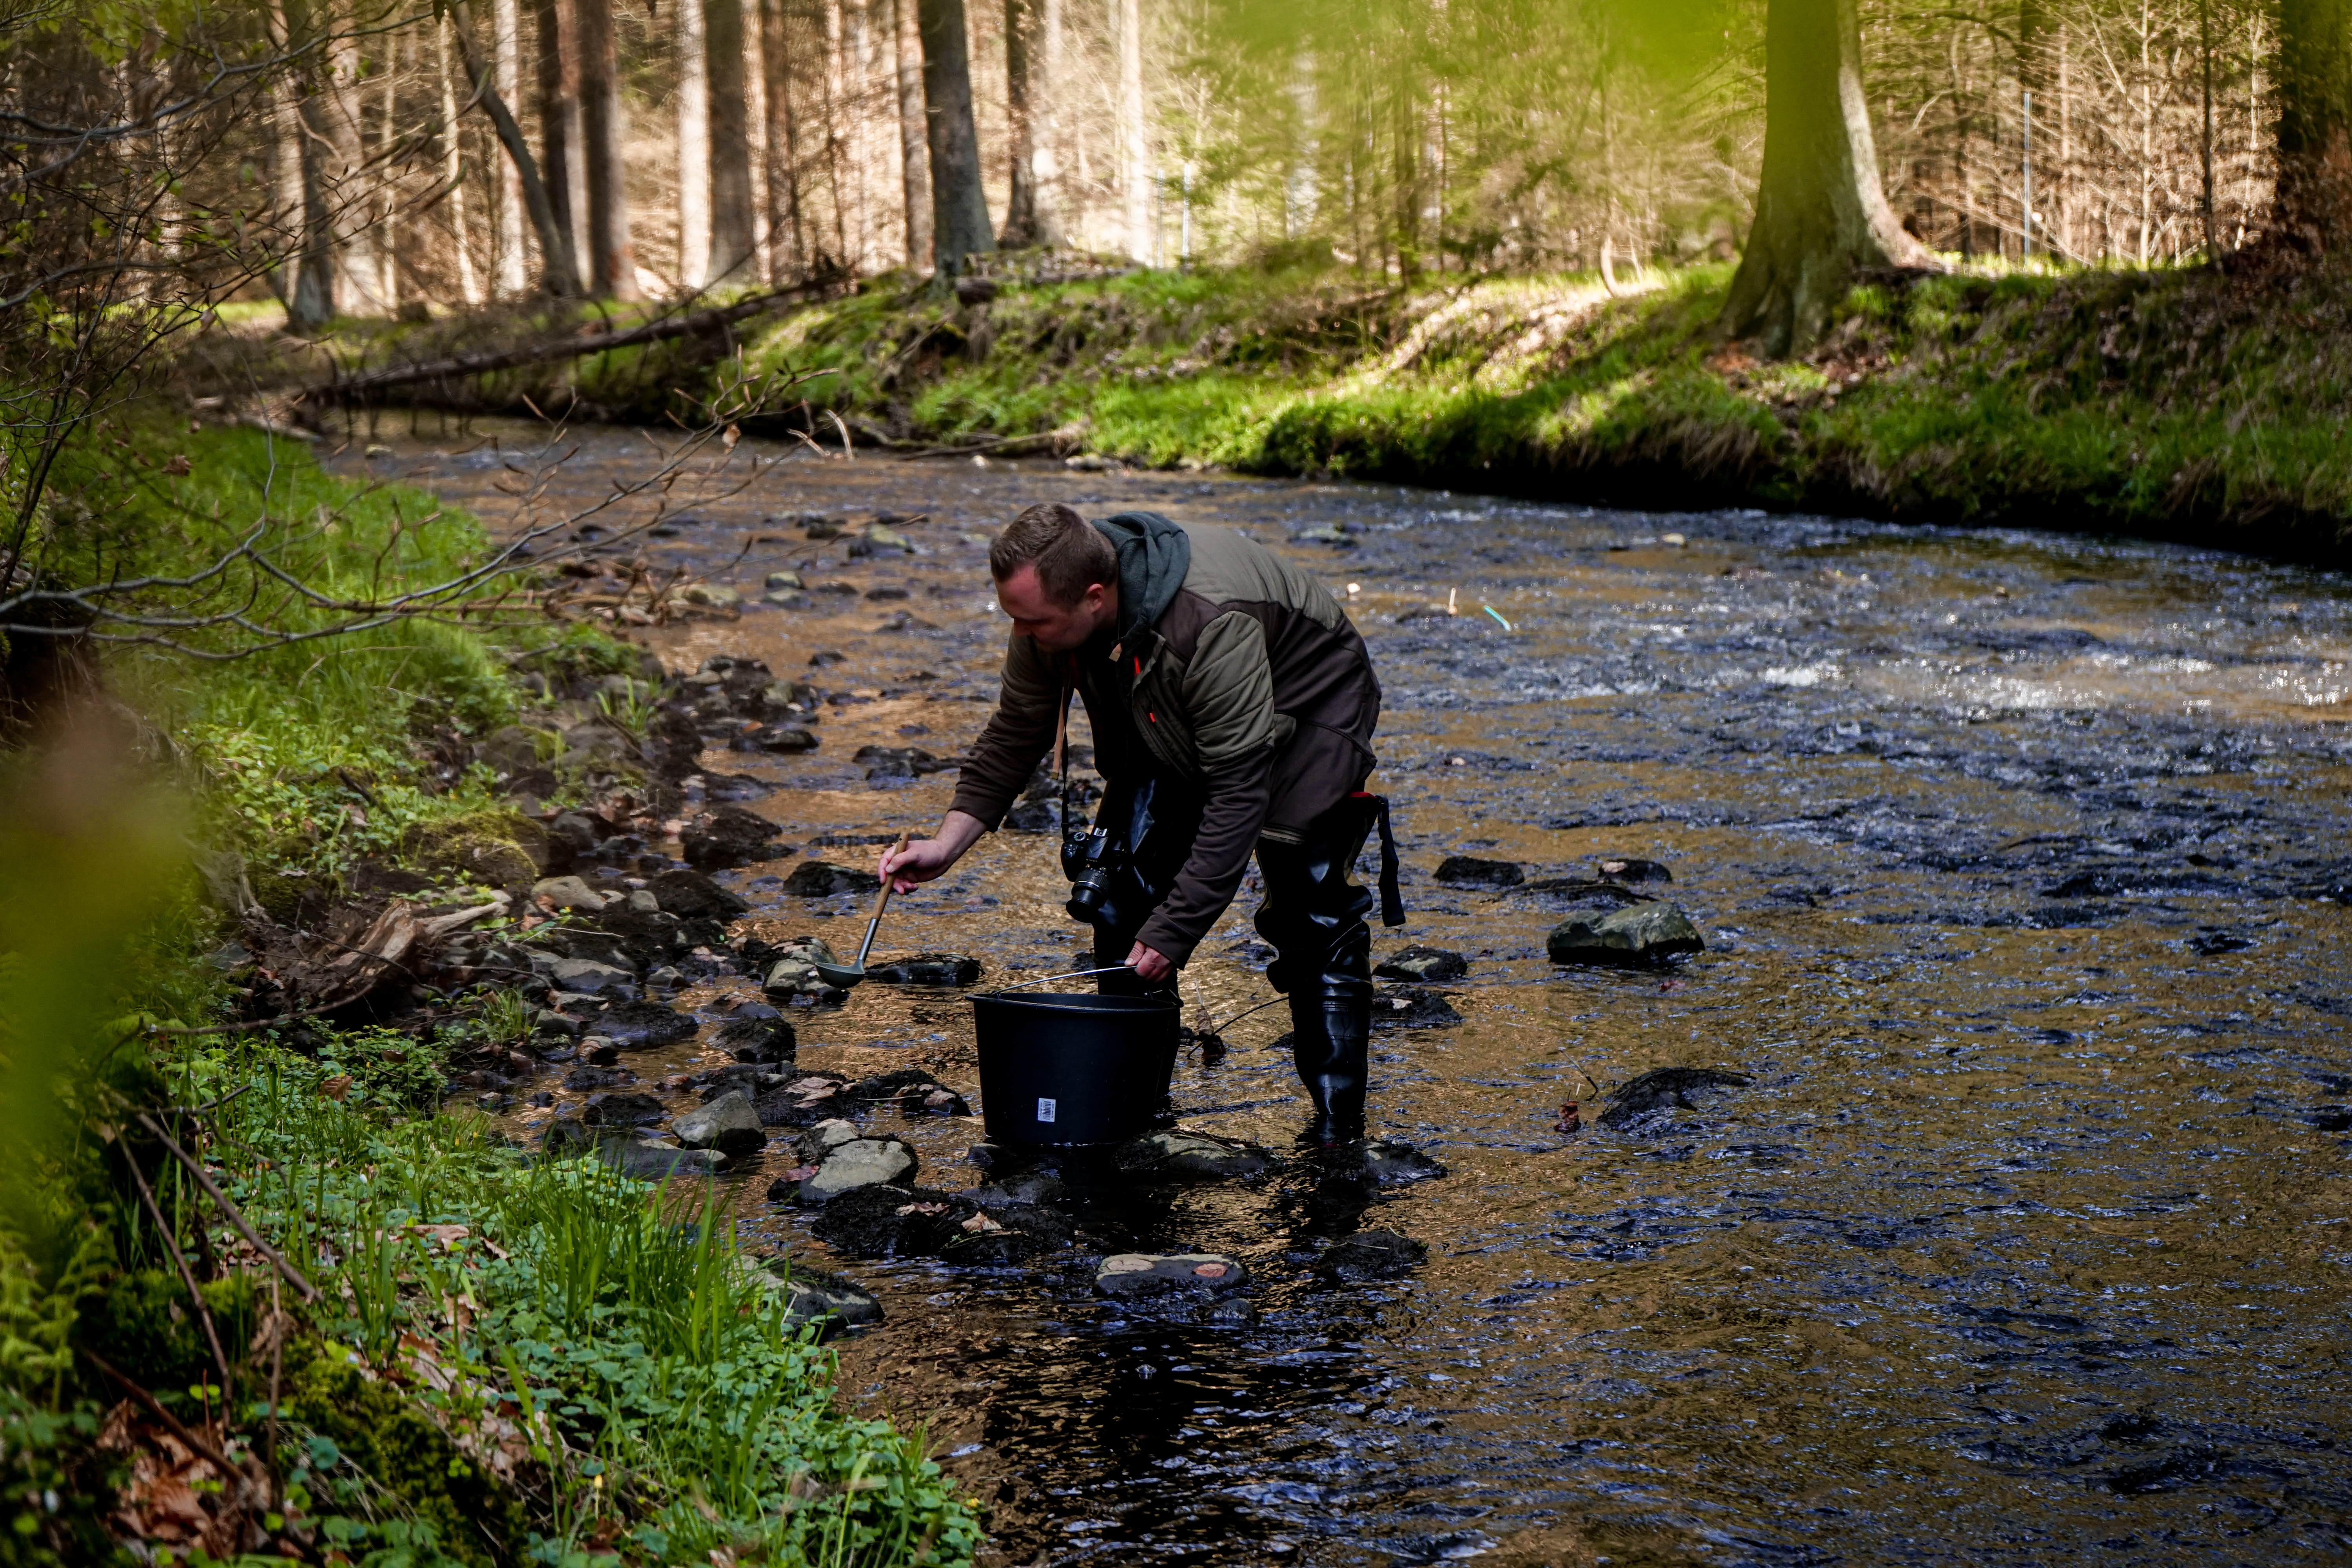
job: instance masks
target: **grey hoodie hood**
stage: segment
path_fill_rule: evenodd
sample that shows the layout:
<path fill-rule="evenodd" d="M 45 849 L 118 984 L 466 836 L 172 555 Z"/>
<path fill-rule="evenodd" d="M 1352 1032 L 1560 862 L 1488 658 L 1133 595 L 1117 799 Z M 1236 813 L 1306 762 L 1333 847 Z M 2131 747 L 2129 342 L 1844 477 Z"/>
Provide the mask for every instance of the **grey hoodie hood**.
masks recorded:
<path fill-rule="evenodd" d="M 1094 522 L 1093 526 L 1109 540 L 1117 552 L 1121 614 L 1116 640 L 1126 645 L 1144 629 L 1157 623 L 1182 588 L 1191 566 L 1192 544 L 1181 527 L 1160 514 L 1132 510 Z"/>

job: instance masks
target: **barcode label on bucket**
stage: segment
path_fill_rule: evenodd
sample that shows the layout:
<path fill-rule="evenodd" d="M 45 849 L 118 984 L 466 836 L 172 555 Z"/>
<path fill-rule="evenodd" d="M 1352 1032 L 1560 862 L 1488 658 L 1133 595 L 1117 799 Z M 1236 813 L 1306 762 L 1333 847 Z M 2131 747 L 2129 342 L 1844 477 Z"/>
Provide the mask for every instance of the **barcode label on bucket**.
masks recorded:
<path fill-rule="evenodd" d="M 1057 1105 L 1055 1099 L 1041 1098 L 1037 1101 L 1035 1120 L 1041 1123 L 1051 1123 L 1055 1121 Z"/>

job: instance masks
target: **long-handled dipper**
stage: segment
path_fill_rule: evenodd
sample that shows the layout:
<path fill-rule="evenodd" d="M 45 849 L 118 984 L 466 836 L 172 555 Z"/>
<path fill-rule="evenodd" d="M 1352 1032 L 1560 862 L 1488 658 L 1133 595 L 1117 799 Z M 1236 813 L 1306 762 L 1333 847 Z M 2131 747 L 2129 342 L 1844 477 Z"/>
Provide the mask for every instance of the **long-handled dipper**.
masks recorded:
<path fill-rule="evenodd" d="M 889 903 L 894 879 L 886 875 L 882 880 L 875 907 L 863 938 L 855 964 L 851 965 L 816 962 L 814 966 L 820 977 L 828 984 L 844 989 L 853 987 L 866 977 L 866 964 L 880 921 Z M 906 849 L 911 838 L 911 832 L 902 832 L 892 852 L 894 857 Z"/>

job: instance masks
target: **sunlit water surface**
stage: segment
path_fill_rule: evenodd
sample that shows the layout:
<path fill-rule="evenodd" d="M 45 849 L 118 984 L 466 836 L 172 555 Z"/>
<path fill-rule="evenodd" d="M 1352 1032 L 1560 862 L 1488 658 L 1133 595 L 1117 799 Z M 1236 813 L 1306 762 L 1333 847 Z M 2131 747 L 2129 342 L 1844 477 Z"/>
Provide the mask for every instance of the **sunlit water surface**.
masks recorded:
<path fill-rule="evenodd" d="M 1457 1026 L 1376 1037 L 1374 1121 L 1451 1168 L 1360 1213 L 1315 1205 L 1302 1181 L 1161 1193 L 1123 1216 L 1130 1245 L 1234 1252 L 1254 1271 L 1256 1327 L 1179 1330 L 1123 1318 L 1090 1293 L 1091 1258 L 979 1276 L 922 1264 L 844 1266 L 883 1294 L 888 1321 L 843 1349 L 845 1398 L 917 1425 L 986 1507 L 1000 1563 L 2274 1562 L 2341 1557 L 2352 1518 L 2345 1404 L 2352 992 L 2346 916 L 2352 585 L 2345 578 L 2137 543 L 1733 513 L 1646 515 L 1352 485 L 781 456 L 747 441 L 726 470 L 749 488 L 699 502 L 651 560 L 725 574 L 754 599 L 769 570 L 912 594 L 896 604 L 845 595 L 646 634 L 675 668 L 734 653 L 843 694 L 805 758 L 712 754 L 711 767 L 769 775 L 787 841 L 927 826 L 944 810 L 953 775 L 871 786 L 849 755 L 864 742 L 960 752 L 989 716 L 1003 634 L 984 569 L 985 532 L 1037 500 L 1239 525 L 1347 595 L 1387 688 L 1377 785 L 1395 800 L 1412 918 L 1378 950 L 1422 942 L 1470 954 Z M 1668 975 L 1556 969 L 1543 960 L 1547 896 L 1446 889 L 1430 873 L 1454 852 L 1526 862 L 1530 877 L 1583 875 L 1604 855 L 1660 859 L 1710 948 Z M 1001 835 L 889 917 L 881 949 L 979 954 L 992 984 L 1066 968 L 1075 943 L 1048 837 Z M 970 1012 L 955 995 L 862 987 L 842 1010 L 801 1017 L 802 1064 L 859 1073 L 919 1062 L 974 1093 Z M 1275 1008 L 1237 1025 L 1222 1065 L 1181 1064 L 1175 1094 L 1187 1123 L 1286 1148 L 1304 1114 Z M 405 439 L 368 465 L 506 518 L 525 431 Z M 1632 1135 L 1591 1127 L 1601 1087 L 1669 1063 L 1737 1068 L 1753 1087 Z M 1251 886 L 1184 977 L 1187 1003 L 1223 1016 L 1266 997 Z M 1330 1288 L 1309 1267 L 1334 1236 L 1399 1229 L 1432 1249 L 1409 1283 Z M 919 556 L 853 560 L 763 516 L 921 512 Z M 580 433 L 549 497 L 583 506 L 657 460 L 645 432 Z M 791 859 L 735 872 L 765 929 L 855 942 L 863 910 L 783 897 Z M 969 1185 L 977 1122 L 921 1120 L 890 1129 L 919 1148 L 928 1184 Z M 755 1239 L 830 1262 L 756 1173 L 729 1181 Z M 1583 1101 L 1585 1131 L 1552 1131 L 1565 1100 Z M 706 1059 L 688 1046 L 641 1072 Z M 1292 542 L 1336 526 L 1351 544 Z"/>

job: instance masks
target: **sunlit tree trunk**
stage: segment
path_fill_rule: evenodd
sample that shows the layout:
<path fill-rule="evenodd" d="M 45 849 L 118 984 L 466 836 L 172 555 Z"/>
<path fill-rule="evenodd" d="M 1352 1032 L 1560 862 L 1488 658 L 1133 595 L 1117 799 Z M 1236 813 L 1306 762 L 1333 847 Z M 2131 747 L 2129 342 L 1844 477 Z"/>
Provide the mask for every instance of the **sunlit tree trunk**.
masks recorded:
<path fill-rule="evenodd" d="M 623 111 L 610 0 L 575 0 L 583 82 L 581 95 L 593 286 L 603 294 L 622 301 L 640 299 L 626 203 Z"/>
<path fill-rule="evenodd" d="M 746 41 L 741 0 L 704 0 L 709 47 L 709 236 L 705 278 L 711 283 L 748 281 L 754 269 L 753 202 L 746 96 Z"/>
<path fill-rule="evenodd" d="M 825 132 L 826 181 L 834 226 L 834 254 L 839 265 L 856 271 L 859 260 L 850 243 L 850 172 L 845 170 L 848 149 L 849 80 L 844 19 L 844 0 L 822 0 L 826 47 L 824 123 Z"/>
<path fill-rule="evenodd" d="M 510 106 L 474 51 L 470 42 L 470 22 L 462 0 L 451 0 L 454 32 L 468 82 L 490 121 L 504 154 L 501 166 L 511 174 L 539 243 L 544 288 L 557 297 L 574 297 L 582 291 L 571 238 L 558 220 L 555 204 Z"/>
<path fill-rule="evenodd" d="M 582 80 L 573 0 L 540 0 L 538 81 L 542 137 L 541 163 L 557 222 L 566 239 L 580 286 L 589 286 L 592 259 L 587 241 L 584 135 L 580 97 Z"/>
<path fill-rule="evenodd" d="M 499 298 L 517 299 L 528 290 L 529 262 L 525 237 L 525 209 L 520 174 L 511 158 L 495 160 L 496 231 L 495 291 Z M 522 106 L 520 0 L 492 0 L 492 50 L 496 89 L 509 108 Z"/>
<path fill-rule="evenodd" d="M 2285 242 L 2312 252 L 2336 251 L 2352 244 L 2352 0 L 2280 0 L 2277 69 L 2276 184 L 2272 219 L 2273 232 Z"/>
<path fill-rule="evenodd" d="M 919 0 L 919 18 L 923 53 L 928 146 L 933 191 L 934 242 L 938 272 L 945 278 L 961 274 L 970 255 L 992 253 L 994 242 L 982 184 L 973 110 L 963 0 Z"/>
<path fill-rule="evenodd" d="M 1070 89 L 1066 59 L 1065 0 L 1038 0 L 1038 29 L 1030 85 L 1034 147 L 1031 165 L 1035 176 L 1038 244 L 1058 247 L 1066 243 L 1070 224 L 1066 172 L 1069 164 L 1068 129 L 1071 121 L 1062 96 Z"/>
<path fill-rule="evenodd" d="M 1035 184 L 1032 65 L 1036 20 L 1033 0 L 1004 0 L 1004 44 L 1006 63 L 1009 172 L 1008 206 L 998 239 L 1005 247 L 1023 247 L 1038 242 L 1039 227 Z"/>
<path fill-rule="evenodd" d="M 798 122 L 792 104 L 783 0 L 761 0 L 763 68 L 766 76 L 766 196 L 773 249 L 771 282 L 781 284 L 801 274 L 809 265 L 798 175 L 799 161 Z"/>
<path fill-rule="evenodd" d="M 1765 142 L 1754 222 L 1719 324 L 1732 339 L 1755 339 L 1769 356 L 1801 352 L 1816 341 L 1859 269 L 1934 267 L 1933 258 L 1896 223 L 1883 192 L 1864 95 L 1855 0 L 1769 0 L 1766 34 L 1767 100 Z"/>
<path fill-rule="evenodd" d="M 363 63 L 357 40 L 340 31 L 328 50 L 331 85 L 323 100 L 327 157 L 323 159 L 327 198 L 333 216 L 339 303 L 345 309 L 382 310 L 385 304 L 377 292 L 380 283 L 373 226 L 373 193 L 362 177 L 365 160 Z"/>
<path fill-rule="evenodd" d="M 459 132 L 458 103 L 448 35 L 455 23 L 446 13 L 436 26 L 436 38 L 443 125 L 444 177 L 449 187 L 448 200 L 461 300 L 469 306 L 481 303 L 468 230 L 464 160 Z"/>
<path fill-rule="evenodd" d="M 773 280 L 777 274 L 776 232 L 770 224 L 766 192 L 769 117 L 767 108 L 766 37 L 761 0 L 740 0 L 744 43 L 744 107 L 747 198 L 752 248 L 751 280 Z"/>
<path fill-rule="evenodd" d="M 409 36 L 404 28 L 383 35 L 377 43 L 383 54 L 378 71 L 380 79 L 378 133 L 375 150 L 362 176 L 368 195 L 365 210 L 377 271 L 376 296 L 384 310 L 396 312 L 401 302 L 399 232 L 402 217 L 398 167 L 394 157 L 397 115 L 397 88 Z"/>
<path fill-rule="evenodd" d="M 921 42 L 916 0 L 892 0 L 896 51 L 897 99 L 901 153 L 902 187 L 906 236 L 906 264 L 912 272 L 926 272 L 933 266 L 932 197 L 923 94 Z"/>
<path fill-rule="evenodd" d="M 273 88 L 277 136 L 276 193 L 281 225 L 290 243 L 284 268 L 282 291 L 289 331 L 307 335 L 323 331 L 335 316 L 334 255 L 331 215 L 321 165 L 327 100 L 310 75 L 289 73 L 279 78 Z M 284 49 L 300 41 L 296 29 L 305 25 L 304 16 L 272 0 L 268 18 L 276 46 Z"/>
<path fill-rule="evenodd" d="M 706 11 L 701 0 L 677 0 L 677 185 L 680 238 L 677 271 L 681 287 L 697 289 L 709 279 L 706 267 L 711 253 L 711 208 L 708 49 Z"/>
<path fill-rule="evenodd" d="M 1152 261 L 1151 182 L 1147 135 L 1142 68 L 1142 25 L 1139 0 L 1114 0 L 1118 57 L 1118 112 L 1126 250 L 1131 259 L 1147 264 Z"/>

